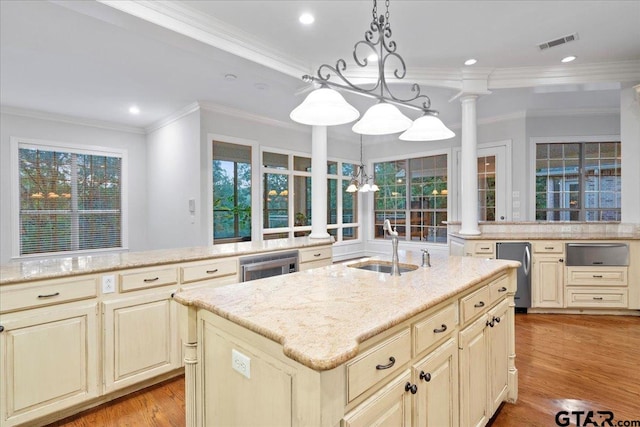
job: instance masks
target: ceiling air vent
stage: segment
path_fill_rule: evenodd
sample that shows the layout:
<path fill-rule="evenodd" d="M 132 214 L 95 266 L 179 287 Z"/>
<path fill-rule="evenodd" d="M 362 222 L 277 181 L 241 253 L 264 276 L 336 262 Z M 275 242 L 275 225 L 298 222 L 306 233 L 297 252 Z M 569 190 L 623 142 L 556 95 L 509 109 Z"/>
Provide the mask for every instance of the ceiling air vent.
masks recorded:
<path fill-rule="evenodd" d="M 540 50 L 544 50 L 564 44 L 578 39 L 578 35 L 579 34 L 575 33 L 560 38 L 543 43 L 539 44 L 538 46 Z"/>

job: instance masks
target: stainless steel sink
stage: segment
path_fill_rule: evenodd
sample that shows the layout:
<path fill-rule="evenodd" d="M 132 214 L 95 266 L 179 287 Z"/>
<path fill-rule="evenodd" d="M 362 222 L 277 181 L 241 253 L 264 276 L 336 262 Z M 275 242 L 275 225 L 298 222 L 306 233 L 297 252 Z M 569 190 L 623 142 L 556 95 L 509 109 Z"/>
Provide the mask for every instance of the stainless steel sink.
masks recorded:
<path fill-rule="evenodd" d="M 370 271 L 382 273 L 390 273 L 392 268 L 391 262 L 381 261 L 366 261 L 361 263 L 349 264 L 348 267 L 360 269 Z M 418 269 L 418 266 L 410 264 L 400 264 L 399 267 L 400 273 L 410 272 Z"/>

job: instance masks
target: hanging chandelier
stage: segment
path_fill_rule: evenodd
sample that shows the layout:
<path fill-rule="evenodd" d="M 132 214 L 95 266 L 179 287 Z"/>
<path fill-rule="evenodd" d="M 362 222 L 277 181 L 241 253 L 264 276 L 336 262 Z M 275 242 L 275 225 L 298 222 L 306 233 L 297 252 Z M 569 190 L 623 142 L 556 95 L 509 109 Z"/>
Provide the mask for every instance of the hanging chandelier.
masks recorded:
<path fill-rule="evenodd" d="M 373 177 L 366 174 L 365 166 L 363 162 L 363 151 L 362 134 L 360 134 L 360 165 L 356 166 L 355 170 L 353 172 L 349 185 L 345 191 L 351 193 L 358 191 L 359 192 L 375 192 L 379 190 L 378 186 L 373 182 Z"/>
<path fill-rule="evenodd" d="M 406 74 L 405 60 L 396 52 L 397 44 L 390 39 L 392 34 L 389 21 L 389 0 L 385 2 L 386 12 L 378 16 L 377 7 L 377 0 L 373 0 L 372 19 L 369 30 L 365 32 L 364 39 L 357 42 L 354 47 L 353 57 L 358 67 L 366 67 L 373 56 L 377 62 L 378 76 L 375 85 L 367 88 L 351 83 L 343 73 L 347 68 L 346 61 L 339 58 L 334 67 L 327 64 L 321 65 L 317 71 L 317 76 L 303 75 L 304 82 L 319 84 L 319 88 L 310 93 L 302 103 L 291 112 L 290 117 L 293 121 L 309 125 L 330 126 L 349 123 L 360 117 L 359 111 L 348 103 L 336 89 L 376 99 L 377 103 L 368 109 L 359 121 L 354 124 L 352 129 L 355 133 L 370 135 L 383 135 L 401 132 L 400 139 L 411 141 L 428 141 L 452 138 L 456 134 L 449 130 L 437 116 L 438 112 L 432 109 L 430 98 L 422 93 L 419 85 L 415 83 L 410 87 L 414 95 L 409 98 L 399 98 L 390 91 L 385 73 L 387 62 L 395 61 L 400 66 L 394 69 L 393 76 L 397 79 L 403 79 Z M 413 121 L 402 113 L 397 106 L 421 112 L 422 116 Z M 329 80 L 333 76 L 340 80 L 340 84 Z M 368 55 L 358 55 L 364 51 Z"/>

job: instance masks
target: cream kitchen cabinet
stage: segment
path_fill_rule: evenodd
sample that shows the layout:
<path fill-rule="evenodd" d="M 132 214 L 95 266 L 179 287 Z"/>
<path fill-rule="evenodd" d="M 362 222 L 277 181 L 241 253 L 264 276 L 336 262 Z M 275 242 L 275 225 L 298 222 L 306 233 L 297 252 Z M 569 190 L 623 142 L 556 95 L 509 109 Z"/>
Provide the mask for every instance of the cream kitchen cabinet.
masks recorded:
<path fill-rule="evenodd" d="M 327 266 L 332 264 L 332 245 L 320 246 L 316 247 L 299 249 L 299 271 L 303 271 L 315 268 Z"/>
<path fill-rule="evenodd" d="M 104 392 L 108 393 L 126 387 L 171 371 L 181 366 L 177 319 L 177 307 L 171 296 L 177 289 L 179 281 L 175 264 L 157 267 L 123 270 L 118 273 L 117 278 L 119 292 L 103 297 L 103 339 L 104 357 L 103 361 L 104 377 Z"/>
<path fill-rule="evenodd" d="M 532 263 L 531 282 L 532 304 L 532 308 L 560 308 L 564 307 L 564 260 L 565 256 L 564 243 L 560 241 L 537 241 L 532 243 Z"/>
<path fill-rule="evenodd" d="M 500 303 L 466 327 L 459 333 L 460 357 L 460 425 L 464 427 L 469 426 L 482 426 L 486 424 L 502 401 L 506 400 L 510 391 L 514 392 L 509 383 L 510 370 L 509 357 L 513 352 L 510 343 L 509 301 L 503 299 Z"/>
<path fill-rule="evenodd" d="M 413 382 L 417 387 L 417 393 L 413 396 L 414 422 L 415 427 L 435 427 L 458 426 L 459 422 L 458 364 L 458 349 L 457 340 L 455 335 L 413 366 Z"/>
<path fill-rule="evenodd" d="M 98 327 L 99 309 L 97 301 L 97 279 L 93 277 L 36 282 L 31 286 L 16 285 L 3 288 L 0 298 L 0 357 L 3 361 L 0 365 L 0 425 L 7 427 L 27 423 L 56 411 L 60 411 L 99 396 L 99 340 Z"/>

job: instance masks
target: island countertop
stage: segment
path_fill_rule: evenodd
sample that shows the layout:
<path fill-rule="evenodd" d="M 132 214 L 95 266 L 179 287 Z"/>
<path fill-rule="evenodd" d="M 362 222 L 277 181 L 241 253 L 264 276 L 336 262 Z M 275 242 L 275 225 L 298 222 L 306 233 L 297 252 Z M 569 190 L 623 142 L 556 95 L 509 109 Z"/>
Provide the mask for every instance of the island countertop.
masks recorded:
<path fill-rule="evenodd" d="M 173 298 L 184 305 L 205 309 L 261 335 L 281 344 L 286 356 L 317 371 L 333 369 L 357 355 L 360 343 L 500 273 L 519 266 L 518 262 L 503 260 L 491 260 L 468 257 L 453 257 L 433 254 L 431 266 L 404 273 L 400 277 L 352 268 L 343 263 L 311 270 L 216 288 L 201 288 L 177 293 Z M 401 263 L 420 265 L 420 253 L 399 251 Z M 370 259 L 370 257 L 348 263 L 353 264 Z"/>
<path fill-rule="evenodd" d="M 325 245 L 333 242 L 333 238 L 323 239 L 310 239 L 306 237 L 295 237 L 297 238 L 219 244 L 211 246 L 193 247 L 107 254 L 102 254 L 15 261 L 0 266 L 0 285 L 4 285 L 44 279 L 112 271 L 121 269 L 153 266 L 167 264 L 246 255 L 257 253 Z"/>

